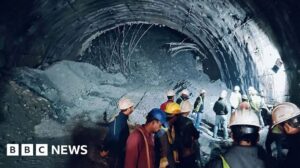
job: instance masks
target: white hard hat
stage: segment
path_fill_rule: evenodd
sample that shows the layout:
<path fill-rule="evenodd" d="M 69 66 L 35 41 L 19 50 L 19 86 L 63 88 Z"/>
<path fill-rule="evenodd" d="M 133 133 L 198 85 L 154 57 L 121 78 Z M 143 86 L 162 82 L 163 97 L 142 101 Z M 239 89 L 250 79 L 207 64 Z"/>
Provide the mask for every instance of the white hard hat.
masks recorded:
<path fill-rule="evenodd" d="M 182 90 L 181 94 L 188 95 L 189 95 L 189 91 L 187 89 L 183 89 L 185 90 Z"/>
<path fill-rule="evenodd" d="M 250 109 L 246 110 L 248 109 L 240 110 L 240 109 L 236 111 L 231 115 L 229 126 L 229 127 L 237 125 L 244 125 L 260 127 L 260 124 L 259 119 L 255 112 L 252 110 Z"/>
<path fill-rule="evenodd" d="M 234 91 L 240 91 L 240 87 L 239 86 L 235 86 L 234 89 Z"/>
<path fill-rule="evenodd" d="M 184 113 L 192 111 L 192 106 L 190 102 L 188 101 L 183 101 L 181 104 L 181 108 L 180 106 L 181 110 L 181 113 Z"/>
<path fill-rule="evenodd" d="M 200 92 L 200 94 L 206 93 L 206 90 L 202 89 Z"/>
<path fill-rule="evenodd" d="M 255 87 L 250 86 L 248 89 L 249 94 L 254 94 L 255 89 L 253 88 Z"/>
<path fill-rule="evenodd" d="M 272 112 L 272 118 L 273 124 L 272 128 L 277 125 L 286 121 L 299 115 L 300 115 L 300 110 L 295 104 L 287 102 L 283 102 L 285 103 L 281 103 L 276 106 L 275 107 Z"/>
<path fill-rule="evenodd" d="M 251 91 L 255 90 L 253 86 L 250 86 L 248 89 L 248 91 Z"/>
<path fill-rule="evenodd" d="M 173 90 L 168 90 L 167 92 L 167 96 L 175 96 L 175 91 Z"/>
<path fill-rule="evenodd" d="M 220 98 L 226 98 L 227 94 L 227 91 L 226 90 L 222 90 L 221 95 L 220 93 Z"/>
<path fill-rule="evenodd" d="M 124 110 L 129 108 L 133 106 L 134 106 L 134 104 L 130 99 L 126 98 L 121 98 L 118 103 L 118 106 L 120 110 Z"/>

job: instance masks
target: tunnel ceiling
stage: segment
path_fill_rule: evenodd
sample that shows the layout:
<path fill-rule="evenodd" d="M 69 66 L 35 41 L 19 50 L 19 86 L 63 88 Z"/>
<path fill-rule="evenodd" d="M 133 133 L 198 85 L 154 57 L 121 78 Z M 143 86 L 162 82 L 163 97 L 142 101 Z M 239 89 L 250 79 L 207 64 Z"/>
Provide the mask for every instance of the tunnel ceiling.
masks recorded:
<path fill-rule="evenodd" d="M 257 0 L 239 1 L 227 0 L 223 1 L 203 0 L 145 0 L 141 1 L 133 0 L 60 0 L 39 0 L 18 2 L 16 0 L 4 3 L 1 18 L 0 33 L 2 37 L 0 41 L 1 67 L 8 68 L 18 66 L 42 67 L 56 61 L 65 59 L 74 60 L 88 48 L 92 40 L 104 33 L 121 25 L 137 23 L 164 25 L 185 35 L 197 44 L 204 56 L 215 61 L 220 69 L 222 79 L 231 87 L 236 84 L 253 85 L 259 87 L 258 81 L 265 62 L 264 54 L 270 54 L 266 51 L 270 44 L 274 44 L 290 72 L 288 73 L 290 78 L 295 81 L 290 88 L 299 87 L 297 68 L 299 61 L 299 36 L 296 32 L 299 22 L 296 18 L 299 12 L 299 3 L 293 0 L 283 1 L 270 0 L 261 2 Z"/>

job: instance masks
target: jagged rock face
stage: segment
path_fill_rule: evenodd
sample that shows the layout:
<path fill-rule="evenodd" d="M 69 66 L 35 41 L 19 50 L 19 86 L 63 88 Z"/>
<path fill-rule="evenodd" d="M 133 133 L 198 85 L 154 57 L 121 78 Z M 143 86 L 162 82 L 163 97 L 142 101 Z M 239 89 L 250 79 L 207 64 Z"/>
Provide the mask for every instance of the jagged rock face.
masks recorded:
<path fill-rule="evenodd" d="M 103 33 L 125 24 L 136 23 L 158 24 L 166 26 L 184 34 L 195 42 L 204 55 L 212 62 L 217 64 L 221 78 L 230 87 L 239 84 L 244 86 L 243 90 L 252 84 L 257 88 L 270 89 L 267 77 L 271 66 L 280 56 L 286 64 L 286 69 L 292 69 L 288 72 L 292 88 L 298 88 L 297 74 L 298 46 L 297 34 L 293 26 L 297 26 L 296 20 L 288 18 L 297 14 L 292 1 L 271 3 L 271 1 L 261 2 L 255 0 L 246 2 L 205 0 L 201 1 L 187 0 L 172 0 L 168 1 L 160 0 L 133 1 L 127 0 L 99 1 L 95 0 L 61 1 L 37 1 L 26 3 L 26 10 L 24 9 L 14 16 L 19 16 L 20 22 L 23 31 L 12 33 L 5 40 L 10 41 L 17 35 L 15 44 L 6 46 L 10 50 L 15 47 L 19 47 L 14 55 L 6 55 L 6 66 L 19 65 L 28 65 L 33 66 L 46 65 L 58 60 L 69 59 L 74 60 L 87 49 L 91 41 Z M 0 32 L 4 34 L 10 30 L 11 23 L 3 25 Z M 293 93 L 291 98 L 297 101 L 297 94 Z M 283 90 L 281 96 L 285 94 Z"/>

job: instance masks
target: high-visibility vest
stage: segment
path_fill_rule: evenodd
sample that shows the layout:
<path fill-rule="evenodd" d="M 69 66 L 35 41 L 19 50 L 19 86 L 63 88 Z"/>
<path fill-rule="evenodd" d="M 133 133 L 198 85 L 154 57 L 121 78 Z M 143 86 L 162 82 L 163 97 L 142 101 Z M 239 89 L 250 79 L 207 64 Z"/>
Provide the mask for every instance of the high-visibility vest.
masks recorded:
<path fill-rule="evenodd" d="M 220 155 L 220 156 L 222 160 L 222 162 L 223 168 L 230 168 L 230 167 L 222 155 Z"/>

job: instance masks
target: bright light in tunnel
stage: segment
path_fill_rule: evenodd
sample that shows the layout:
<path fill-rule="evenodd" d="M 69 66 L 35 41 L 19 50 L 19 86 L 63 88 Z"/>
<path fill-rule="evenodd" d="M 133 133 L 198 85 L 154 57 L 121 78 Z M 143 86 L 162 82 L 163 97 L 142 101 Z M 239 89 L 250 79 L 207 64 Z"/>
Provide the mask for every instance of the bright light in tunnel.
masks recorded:
<path fill-rule="evenodd" d="M 260 28 L 258 24 L 254 22 L 250 22 L 249 25 L 251 32 L 246 33 L 250 33 L 253 39 L 247 40 L 248 44 L 248 49 L 253 59 L 257 66 L 259 78 L 260 85 L 260 89 L 265 91 L 267 100 L 273 102 L 281 102 L 287 99 L 286 95 L 287 91 L 287 78 L 284 67 L 283 65 L 276 74 L 272 69 L 275 64 L 277 59 L 282 59 L 276 47 L 271 40 L 267 34 Z"/>

